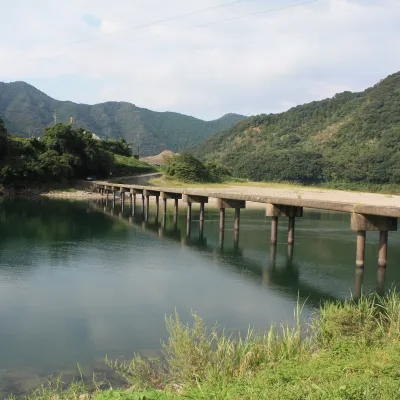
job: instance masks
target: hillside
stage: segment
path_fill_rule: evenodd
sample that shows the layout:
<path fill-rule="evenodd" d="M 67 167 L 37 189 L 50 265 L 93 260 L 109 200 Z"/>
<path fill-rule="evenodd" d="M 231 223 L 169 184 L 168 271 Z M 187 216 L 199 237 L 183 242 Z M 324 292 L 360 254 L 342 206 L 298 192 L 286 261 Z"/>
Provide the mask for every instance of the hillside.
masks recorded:
<path fill-rule="evenodd" d="M 2 117 L 9 132 L 38 136 L 42 134 L 44 127 L 53 123 L 53 110 L 57 111 L 57 118 L 58 122 L 68 123 L 71 115 L 74 119 L 74 127 L 80 127 L 92 131 L 102 138 L 118 138 L 122 137 L 133 144 L 135 152 L 140 144 L 140 156 L 159 154 L 165 147 L 177 152 L 197 144 L 216 133 L 229 128 L 246 117 L 235 114 L 228 114 L 219 119 L 212 121 L 204 121 L 193 117 L 171 112 L 156 112 L 146 109 L 137 107 L 131 103 L 121 102 L 108 102 L 94 105 L 78 104 L 67 101 L 58 101 L 48 96 L 34 87 L 24 82 L 0 83 L 0 117 Z"/>
<path fill-rule="evenodd" d="M 216 161 L 229 168 L 237 176 L 255 180 L 313 182 L 327 182 L 400 183 L 400 72 L 389 76 L 371 88 L 359 93 L 346 92 L 336 95 L 332 98 L 295 107 L 284 113 L 254 116 L 240 122 L 233 127 L 207 140 L 193 149 L 193 153 L 203 159 Z"/>

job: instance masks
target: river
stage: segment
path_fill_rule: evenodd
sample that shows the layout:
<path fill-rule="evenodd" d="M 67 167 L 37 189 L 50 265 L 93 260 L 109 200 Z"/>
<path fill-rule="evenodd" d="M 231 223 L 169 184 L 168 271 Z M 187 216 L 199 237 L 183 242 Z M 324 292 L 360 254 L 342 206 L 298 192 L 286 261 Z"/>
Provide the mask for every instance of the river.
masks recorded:
<path fill-rule="evenodd" d="M 131 356 L 134 351 L 153 355 L 160 347 L 160 339 L 166 339 L 164 318 L 176 309 L 184 321 L 189 321 L 193 309 L 210 325 L 217 322 L 231 331 L 246 331 L 251 324 L 257 330 L 265 330 L 272 323 L 291 321 L 297 301 L 305 302 L 304 315 L 310 316 L 323 299 L 343 299 L 350 296 L 354 286 L 355 242 L 356 234 L 350 230 L 350 215 L 306 210 L 303 217 L 296 220 L 296 241 L 292 258 L 288 254 L 286 221 L 281 219 L 278 244 L 274 261 L 269 243 L 270 223 L 263 210 L 242 210 L 239 241 L 235 244 L 232 213 L 227 212 L 226 229 L 221 243 L 218 211 L 207 207 L 203 235 L 199 234 L 199 210 L 194 206 L 190 237 L 187 237 L 185 209 L 181 208 L 177 226 L 173 222 L 172 209 L 168 212 L 164 228 L 154 220 L 154 209 L 150 212 L 149 222 L 144 223 L 139 203 L 133 218 L 128 204 L 122 213 L 120 204 L 112 211 L 111 205 L 97 202 L 77 202 L 62 200 L 14 200 L 0 199 L 0 399 L 10 392 L 19 393 L 37 385 L 51 374 L 63 373 L 66 380 L 76 375 L 78 362 L 87 377 L 94 373 L 109 374 L 103 360 L 106 354 L 111 358 Z M 377 283 L 377 233 L 367 233 L 366 264 L 363 283 L 365 291 L 375 290 Z M 390 233 L 386 288 L 400 282 L 400 234 Z"/>

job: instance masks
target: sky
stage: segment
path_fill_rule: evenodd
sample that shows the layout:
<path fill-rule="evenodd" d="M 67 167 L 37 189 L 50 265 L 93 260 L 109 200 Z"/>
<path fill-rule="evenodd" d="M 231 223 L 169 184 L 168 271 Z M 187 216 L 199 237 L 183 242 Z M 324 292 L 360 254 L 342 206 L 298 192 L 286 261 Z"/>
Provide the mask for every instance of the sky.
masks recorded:
<path fill-rule="evenodd" d="M 157 111 L 174 111 L 210 120 L 232 112 L 249 115 L 284 111 L 296 105 L 329 97 L 345 90 L 361 91 L 400 69 L 400 0 L 113 0 L 14 0 L 2 4 L 2 22 L 0 26 L 0 82 L 26 81 L 55 99 L 91 104 L 108 101 L 125 101 Z"/>

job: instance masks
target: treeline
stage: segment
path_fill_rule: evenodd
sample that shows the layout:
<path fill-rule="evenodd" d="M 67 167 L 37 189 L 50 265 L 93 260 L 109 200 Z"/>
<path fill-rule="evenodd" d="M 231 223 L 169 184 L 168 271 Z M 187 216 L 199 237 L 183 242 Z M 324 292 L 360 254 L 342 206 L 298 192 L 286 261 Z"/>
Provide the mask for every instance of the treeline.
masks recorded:
<path fill-rule="evenodd" d="M 204 144 L 194 149 L 194 154 L 205 160 L 215 161 L 229 168 L 235 176 L 256 180 L 275 181 L 293 181 L 303 183 L 332 183 L 336 182 L 368 184 L 400 184 L 400 73 L 396 73 L 383 80 L 375 86 L 360 93 L 345 92 L 337 95 L 332 98 L 295 107 L 288 111 L 280 114 L 259 115 L 240 122 L 231 129 L 207 140 Z"/>
<path fill-rule="evenodd" d="M 0 119 L 0 183 L 4 185 L 25 185 L 31 183 L 62 182 L 72 179 L 84 179 L 90 176 L 99 179 L 119 175 L 122 169 L 124 174 L 137 172 L 143 170 L 151 170 L 150 166 L 133 159 L 131 148 L 124 139 L 112 140 L 99 140 L 94 138 L 92 134 L 81 129 L 73 129 L 71 125 L 59 124 L 46 128 L 44 134 L 40 139 L 19 137 L 15 135 L 8 135 L 2 119 Z"/>

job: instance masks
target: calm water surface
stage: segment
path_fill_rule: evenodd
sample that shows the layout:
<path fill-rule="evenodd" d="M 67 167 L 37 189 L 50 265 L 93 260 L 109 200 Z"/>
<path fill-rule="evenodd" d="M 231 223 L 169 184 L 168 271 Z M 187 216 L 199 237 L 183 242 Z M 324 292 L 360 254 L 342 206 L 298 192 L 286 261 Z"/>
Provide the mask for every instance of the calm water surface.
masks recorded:
<path fill-rule="evenodd" d="M 322 299 L 343 299 L 349 296 L 354 286 L 355 233 L 349 230 L 350 218 L 347 214 L 306 211 L 304 217 L 296 220 L 296 242 L 292 260 L 288 256 L 286 241 L 286 223 L 281 223 L 274 262 L 269 243 L 270 225 L 262 210 L 244 210 L 242 214 L 239 244 L 235 244 L 233 231 L 228 229 L 220 238 L 217 211 L 207 209 L 203 235 L 199 235 L 198 209 L 194 209 L 190 237 L 187 237 L 185 209 L 174 228 L 172 210 L 167 214 L 164 230 L 151 212 L 148 223 L 143 222 L 140 205 L 133 216 L 128 205 L 122 213 L 120 205 L 112 211 L 111 204 L 86 203 L 52 200 L 0 200 L 0 399 L 10 392 L 19 392 L 36 385 L 50 374 L 63 372 L 67 376 L 74 375 L 78 362 L 87 376 L 94 372 L 105 371 L 104 355 L 115 358 L 122 354 L 129 357 L 134 352 L 154 353 L 160 346 L 160 339 L 166 339 L 164 317 L 176 309 L 184 320 L 189 320 L 192 309 L 200 314 L 210 326 L 216 321 L 227 329 L 244 331 L 251 325 L 262 331 L 272 323 L 291 320 L 297 299 L 306 300 L 305 315 L 310 315 Z M 369 232 L 366 253 L 366 268 L 363 284 L 366 291 L 376 289 L 377 255 L 377 234 Z M 391 233 L 389 240 L 389 261 L 385 286 L 400 282 L 400 233 Z M 226 228 L 233 227 L 233 214 L 227 213 Z"/>

